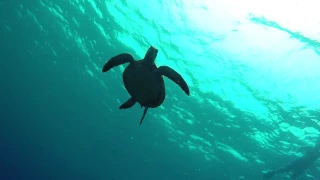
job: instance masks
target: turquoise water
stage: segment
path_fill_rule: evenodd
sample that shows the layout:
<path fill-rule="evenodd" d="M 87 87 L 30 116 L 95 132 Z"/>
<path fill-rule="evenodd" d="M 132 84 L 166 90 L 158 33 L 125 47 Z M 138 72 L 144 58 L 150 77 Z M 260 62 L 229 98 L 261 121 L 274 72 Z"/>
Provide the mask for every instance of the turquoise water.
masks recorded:
<path fill-rule="evenodd" d="M 264 1 L 219 1 L 215 0 L 185 1 L 130 0 L 114 1 L 60 0 L 52 1 L 0 1 L 1 66 L 2 96 L 0 144 L 1 179 L 81 179 L 108 180 L 147 179 L 162 180 L 166 179 L 201 180 L 261 179 L 261 171 L 279 167 L 299 155 L 295 148 L 313 143 L 319 135 L 320 98 L 319 94 L 320 62 L 320 28 L 317 1 Z M 123 84 L 121 75 L 126 65 L 115 68 L 107 73 L 102 73 L 101 68 L 111 57 L 124 52 L 130 53 L 137 59 L 141 59 L 151 44 L 159 49 L 156 61 L 158 66 L 167 65 L 179 72 L 188 83 L 192 95 L 188 96 L 175 84 L 165 77 L 166 99 L 159 108 L 149 110 L 141 127 L 139 123 L 143 111 L 138 104 L 128 110 L 119 110 L 119 106 L 129 98 Z M 320 178 L 320 166 L 306 172 L 300 179 L 311 179 Z M 273 179 L 289 179 L 285 174 Z"/>

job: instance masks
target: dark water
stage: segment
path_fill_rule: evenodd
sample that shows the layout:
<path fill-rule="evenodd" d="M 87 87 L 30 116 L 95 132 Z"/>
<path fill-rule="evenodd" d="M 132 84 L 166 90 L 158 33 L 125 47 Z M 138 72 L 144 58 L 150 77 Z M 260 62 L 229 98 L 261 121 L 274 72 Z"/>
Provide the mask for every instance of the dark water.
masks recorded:
<path fill-rule="evenodd" d="M 229 3 L 202 1 L 98 1 L 13 1 L 0 1 L 1 94 L 0 149 L 0 179 L 43 180 L 49 179 L 106 180 L 148 179 L 161 180 L 165 179 L 202 180 L 261 179 L 261 171 L 279 167 L 298 155 L 295 148 L 312 143 L 319 135 L 319 68 L 319 36 L 313 36 L 318 26 L 305 31 L 310 26 L 291 26 L 285 23 L 284 18 L 272 19 L 272 7 L 267 14 L 262 14 L 253 8 L 235 11 L 236 6 L 251 2 L 235 3 L 232 7 Z M 189 84 L 191 95 L 187 96 L 171 80 L 165 79 L 167 97 L 161 107 L 149 110 L 142 126 L 138 125 L 143 110 L 137 105 L 127 110 L 119 110 L 119 106 L 129 98 L 121 80 L 121 74 L 126 65 L 115 68 L 110 72 L 102 74 L 101 69 L 105 62 L 113 56 L 123 52 L 131 53 L 139 60 L 151 44 L 159 49 L 157 64 L 170 66 L 181 74 Z M 320 169 L 317 165 L 302 175 L 300 179 L 320 178 Z M 289 179 L 285 174 L 273 179 Z M 288 16 L 292 22 L 304 21 Z"/>

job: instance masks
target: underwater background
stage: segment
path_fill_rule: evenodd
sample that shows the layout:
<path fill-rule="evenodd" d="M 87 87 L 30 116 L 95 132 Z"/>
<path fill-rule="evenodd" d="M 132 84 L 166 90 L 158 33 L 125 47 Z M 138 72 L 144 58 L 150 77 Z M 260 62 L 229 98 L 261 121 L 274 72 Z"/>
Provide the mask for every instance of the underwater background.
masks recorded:
<path fill-rule="evenodd" d="M 0 143 L 0 180 L 37 180 L 139 180 L 143 179 L 160 180 L 233 180 L 242 179 L 259 180 L 263 171 L 279 167 L 298 156 L 296 149 L 301 146 L 312 145 L 319 135 L 320 97 L 320 35 L 319 6 L 317 0 L 287 0 L 279 1 L 245 0 L 241 1 L 229 0 L 147 0 L 28 0 L 1 0 L 0 4 L 1 98 Z M 184 77 L 190 88 L 190 96 L 186 96 L 176 84 L 165 77 L 166 99 L 160 107 L 149 110 L 141 127 L 139 123 L 143 111 L 138 104 L 127 110 L 120 110 L 119 106 L 129 98 L 122 81 L 122 73 L 127 64 L 117 67 L 106 73 L 101 72 L 102 67 L 111 57 L 124 52 L 130 53 L 137 59 L 142 59 L 150 45 L 160 49 L 156 60 L 158 66 L 169 65 Z M 320 178 L 319 159 L 314 166 L 299 178 L 305 180 Z M 280 175 L 272 179 L 289 179 L 287 175 Z"/>

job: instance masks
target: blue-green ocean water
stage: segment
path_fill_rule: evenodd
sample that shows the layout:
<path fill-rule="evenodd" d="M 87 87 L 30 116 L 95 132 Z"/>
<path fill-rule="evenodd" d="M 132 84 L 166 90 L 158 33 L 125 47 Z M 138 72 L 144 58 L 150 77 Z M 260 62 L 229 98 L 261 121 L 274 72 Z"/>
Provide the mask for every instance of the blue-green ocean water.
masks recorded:
<path fill-rule="evenodd" d="M 0 143 L 0 179 L 39 180 L 174 180 L 232 180 L 243 179 L 254 180 L 261 179 L 261 171 L 280 167 L 299 155 L 295 148 L 313 143 L 319 135 L 320 97 L 320 27 L 317 1 L 266 1 L 170 0 L 166 1 L 154 0 L 103 0 L 36 0 L 32 1 L 2 0 L 0 4 L 1 98 Z M 149 110 L 143 124 L 138 126 L 143 110 L 138 105 L 126 110 L 120 110 L 119 106 L 130 97 L 123 85 L 121 76 L 126 64 L 116 68 L 107 73 L 102 73 L 101 68 L 111 57 L 124 52 L 130 53 L 137 59 L 142 59 L 150 44 L 158 48 L 157 66 L 168 65 L 180 73 L 189 84 L 191 95 L 187 97 L 176 84 L 165 77 L 166 99 L 159 108 Z M 300 179 L 311 179 L 320 178 L 320 162 L 302 175 Z M 289 179 L 287 175 L 280 175 L 273 179 Z"/>

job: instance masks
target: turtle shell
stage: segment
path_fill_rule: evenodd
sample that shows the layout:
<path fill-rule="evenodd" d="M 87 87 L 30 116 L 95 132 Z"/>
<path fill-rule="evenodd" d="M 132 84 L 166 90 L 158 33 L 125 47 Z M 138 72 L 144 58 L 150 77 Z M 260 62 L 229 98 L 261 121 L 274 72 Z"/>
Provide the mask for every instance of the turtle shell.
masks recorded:
<path fill-rule="evenodd" d="M 141 106 L 154 108 L 160 106 L 163 102 L 165 98 L 165 89 L 164 80 L 162 76 L 156 76 L 154 72 L 158 68 L 153 62 L 153 65 L 147 65 L 142 62 L 144 61 L 136 61 L 129 64 L 124 71 L 122 76 L 125 87 L 132 98 L 138 102 Z"/>

